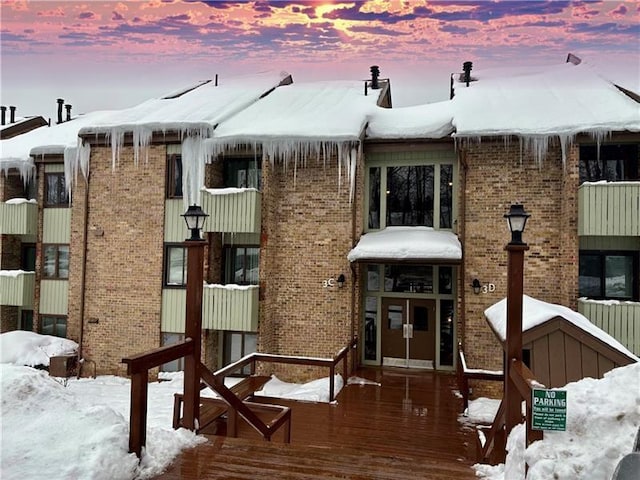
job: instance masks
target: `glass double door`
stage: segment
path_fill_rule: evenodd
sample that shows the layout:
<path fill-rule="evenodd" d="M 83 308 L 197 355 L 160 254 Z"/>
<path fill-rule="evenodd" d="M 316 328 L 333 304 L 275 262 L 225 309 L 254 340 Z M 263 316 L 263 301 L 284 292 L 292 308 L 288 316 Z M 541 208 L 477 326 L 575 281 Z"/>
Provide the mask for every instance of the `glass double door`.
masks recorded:
<path fill-rule="evenodd" d="M 419 368 L 434 368 L 435 363 L 436 319 L 436 301 L 427 299 L 393 298 L 382 298 L 382 332 L 381 345 L 383 361 L 383 365 L 412 367 Z"/>

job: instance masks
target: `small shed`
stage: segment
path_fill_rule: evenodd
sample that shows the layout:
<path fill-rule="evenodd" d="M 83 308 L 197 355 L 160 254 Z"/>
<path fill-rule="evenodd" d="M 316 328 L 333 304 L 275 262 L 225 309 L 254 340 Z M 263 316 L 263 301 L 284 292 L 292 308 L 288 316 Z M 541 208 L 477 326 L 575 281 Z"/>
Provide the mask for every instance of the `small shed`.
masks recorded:
<path fill-rule="evenodd" d="M 523 295 L 523 360 L 534 374 L 536 379 L 549 388 L 559 387 L 586 377 L 600 378 L 611 369 L 637 362 L 638 358 L 610 335 L 600 329 L 581 314 L 561 305 L 551 304 Z M 504 348 L 506 336 L 506 298 L 485 310 L 485 316 L 489 324 Z"/>

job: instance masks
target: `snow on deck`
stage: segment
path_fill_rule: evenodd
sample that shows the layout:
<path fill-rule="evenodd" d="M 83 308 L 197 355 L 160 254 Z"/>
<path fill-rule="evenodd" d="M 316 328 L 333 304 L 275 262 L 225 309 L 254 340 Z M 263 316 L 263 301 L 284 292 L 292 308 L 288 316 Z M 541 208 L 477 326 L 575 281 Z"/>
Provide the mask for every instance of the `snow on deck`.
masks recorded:
<path fill-rule="evenodd" d="M 429 227 L 388 227 L 380 231 L 372 232 L 362 235 L 357 245 L 349 253 L 347 257 L 350 262 L 365 260 L 433 260 L 460 261 L 462 257 L 462 248 L 457 236 L 449 231 L 435 230 Z"/>
<path fill-rule="evenodd" d="M 637 361 L 640 360 L 636 356 L 611 336 L 593 324 L 583 315 L 564 306 L 544 302 L 523 294 L 522 330 L 524 332 L 553 319 L 557 317 L 562 317 L 584 331 L 599 339 L 625 355 Z M 501 341 L 506 341 L 506 312 L 507 302 L 505 298 L 486 309 L 484 313 L 488 322 L 499 337 Z"/>

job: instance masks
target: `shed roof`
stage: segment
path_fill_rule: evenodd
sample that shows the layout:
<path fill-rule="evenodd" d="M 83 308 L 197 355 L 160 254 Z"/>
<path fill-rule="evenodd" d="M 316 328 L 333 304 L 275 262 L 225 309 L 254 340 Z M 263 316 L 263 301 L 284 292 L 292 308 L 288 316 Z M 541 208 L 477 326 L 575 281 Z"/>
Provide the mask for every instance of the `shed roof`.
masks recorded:
<path fill-rule="evenodd" d="M 557 318 L 561 318 L 570 323 L 585 333 L 597 339 L 627 357 L 635 361 L 640 360 L 618 341 L 588 320 L 585 316 L 566 307 L 541 301 L 523 294 L 522 329 L 524 333 Z M 507 299 L 505 298 L 486 309 L 484 313 L 488 323 L 501 342 L 506 340 L 506 321 Z"/>

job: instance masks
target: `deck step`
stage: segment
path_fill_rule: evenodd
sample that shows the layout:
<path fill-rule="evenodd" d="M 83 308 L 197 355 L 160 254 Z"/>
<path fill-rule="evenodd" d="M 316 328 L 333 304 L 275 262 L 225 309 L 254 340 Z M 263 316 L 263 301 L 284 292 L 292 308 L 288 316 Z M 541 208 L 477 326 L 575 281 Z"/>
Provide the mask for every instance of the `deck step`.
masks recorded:
<path fill-rule="evenodd" d="M 197 447 L 179 461 L 182 465 L 161 476 L 165 480 L 189 480 L 198 478 L 215 479 L 228 479 L 285 478 L 295 480 L 343 479 L 348 478 L 386 480 L 426 479 L 434 480 L 469 479 L 475 478 L 474 472 L 467 464 L 422 458 L 418 459 L 398 458 L 392 455 L 371 454 L 364 451 L 282 444 L 274 442 L 258 442 L 242 438 L 212 437 L 208 443 Z"/>

